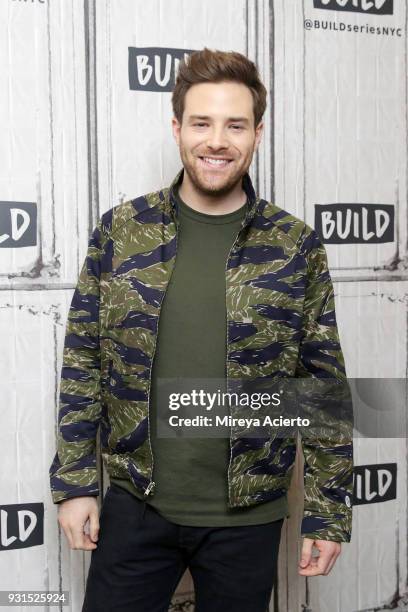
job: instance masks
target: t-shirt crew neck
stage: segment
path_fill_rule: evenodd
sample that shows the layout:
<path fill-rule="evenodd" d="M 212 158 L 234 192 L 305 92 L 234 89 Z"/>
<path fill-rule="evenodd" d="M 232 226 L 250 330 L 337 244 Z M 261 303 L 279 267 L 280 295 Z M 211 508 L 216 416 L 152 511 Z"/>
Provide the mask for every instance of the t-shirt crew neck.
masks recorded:
<path fill-rule="evenodd" d="M 248 198 L 243 205 L 236 210 L 228 213 L 216 214 L 211 214 L 198 211 L 185 203 L 181 197 L 177 185 L 174 191 L 179 208 L 180 214 L 190 218 L 191 219 L 202 223 L 221 224 L 233 223 L 239 219 L 244 218 L 248 205 Z"/>

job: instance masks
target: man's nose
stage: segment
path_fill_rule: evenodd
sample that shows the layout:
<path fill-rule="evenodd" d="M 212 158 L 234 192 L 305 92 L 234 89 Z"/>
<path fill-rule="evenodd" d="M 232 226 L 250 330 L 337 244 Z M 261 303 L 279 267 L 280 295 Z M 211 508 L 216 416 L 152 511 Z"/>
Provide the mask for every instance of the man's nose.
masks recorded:
<path fill-rule="evenodd" d="M 229 143 L 224 130 L 222 129 L 213 129 L 208 136 L 207 141 L 207 146 L 213 149 L 228 148 Z"/>

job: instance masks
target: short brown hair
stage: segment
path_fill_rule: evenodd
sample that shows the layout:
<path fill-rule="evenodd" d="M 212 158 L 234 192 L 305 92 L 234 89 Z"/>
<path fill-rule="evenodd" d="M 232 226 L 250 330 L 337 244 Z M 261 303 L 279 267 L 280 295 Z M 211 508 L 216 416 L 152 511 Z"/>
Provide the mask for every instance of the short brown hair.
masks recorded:
<path fill-rule="evenodd" d="M 234 81 L 246 85 L 251 91 L 253 98 L 253 106 L 255 126 L 259 124 L 265 111 L 267 91 L 260 78 L 256 65 L 245 56 L 237 52 L 227 52 L 205 48 L 192 53 L 184 60 L 180 62 L 175 85 L 172 95 L 172 105 L 174 114 L 181 125 L 184 108 L 185 95 L 191 86 L 198 83 L 211 82 Z"/>

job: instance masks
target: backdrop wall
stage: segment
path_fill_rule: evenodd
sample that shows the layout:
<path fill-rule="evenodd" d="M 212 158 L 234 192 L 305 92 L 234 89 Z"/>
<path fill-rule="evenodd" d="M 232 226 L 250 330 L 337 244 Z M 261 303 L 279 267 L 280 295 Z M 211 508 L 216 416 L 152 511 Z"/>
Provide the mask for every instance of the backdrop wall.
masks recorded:
<path fill-rule="evenodd" d="M 71 605 L 59 609 L 77 612 L 81 607 L 91 553 L 70 550 L 59 527 L 49 491 L 48 468 L 55 452 L 58 390 L 66 317 L 91 232 L 101 214 L 119 202 L 168 185 L 182 165 L 171 132 L 171 91 L 178 62 L 186 53 L 205 47 L 240 51 L 256 62 L 269 93 L 263 141 L 250 170 L 258 192 L 316 228 L 326 245 L 336 297 L 337 316 L 348 376 L 357 379 L 407 379 L 408 308 L 407 205 L 408 179 L 407 3 L 403 0 L 192 0 L 3 0 L 0 5 L 0 308 L 1 375 L 0 590 L 69 590 Z M 279 583 L 270 606 L 271 612 L 359 612 L 386 609 L 408 610 L 407 418 L 399 437 L 377 439 L 360 436 L 355 442 L 355 499 L 353 535 L 329 576 L 309 579 L 296 574 L 300 548 L 299 527 L 302 510 L 302 459 L 298 459 L 290 493 L 291 518 L 285 522 L 280 551 Z M 193 610 L 192 582 L 187 572 L 177 590 L 172 610 Z M 109 481 L 101 465 L 101 480 L 105 491 Z M 386 475 L 387 487 L 380 487 L 379 472 Z M 406 384 L 399 399 L 407 406 Z"/>

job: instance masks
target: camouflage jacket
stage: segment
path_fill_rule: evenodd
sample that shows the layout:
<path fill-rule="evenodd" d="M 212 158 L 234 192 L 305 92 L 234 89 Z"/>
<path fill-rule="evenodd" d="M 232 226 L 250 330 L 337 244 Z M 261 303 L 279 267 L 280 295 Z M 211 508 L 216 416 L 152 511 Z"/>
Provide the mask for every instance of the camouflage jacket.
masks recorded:
<path fill-rule="evenodd" d="M 184 173 L 182 168 L 169 187 L 116 205 L 101 216 L 90 238 L 87 253 L 72 300 L 67 321 L 60 383 L 57 451 L 49 470 L 53 503 L 77 496 L 99 495 L 96 449 L 97 432 L 99 427 L 102 459 L 110 476 L 129 479 L 144 496 L 154 495 L 153 461 L 149 432 L 149 395 L 160 309 L 177 255 L 178 211 L 173 189 Z M 248 199 L 247 212 L 226 261 L 227 378 L 324 377 L 347 378 L 336 324 L 334 296 L 325 249 L 314 230 L 301 220 L 275 205 L 257 197 L 247 173 L 242 180 Z M 305 494 L 301 533 L 310 538 L 349 541 L 351 536 L 353 468 L 353 447 L 351 438 L 336 443 L 302 438 Z M 285 495 L 289 486 L 296 450 L 295 439 L 242 439 L 236 436 L 230 438 L 231 455 L 227 475 L 230 507 L 248 506 Z"/>

